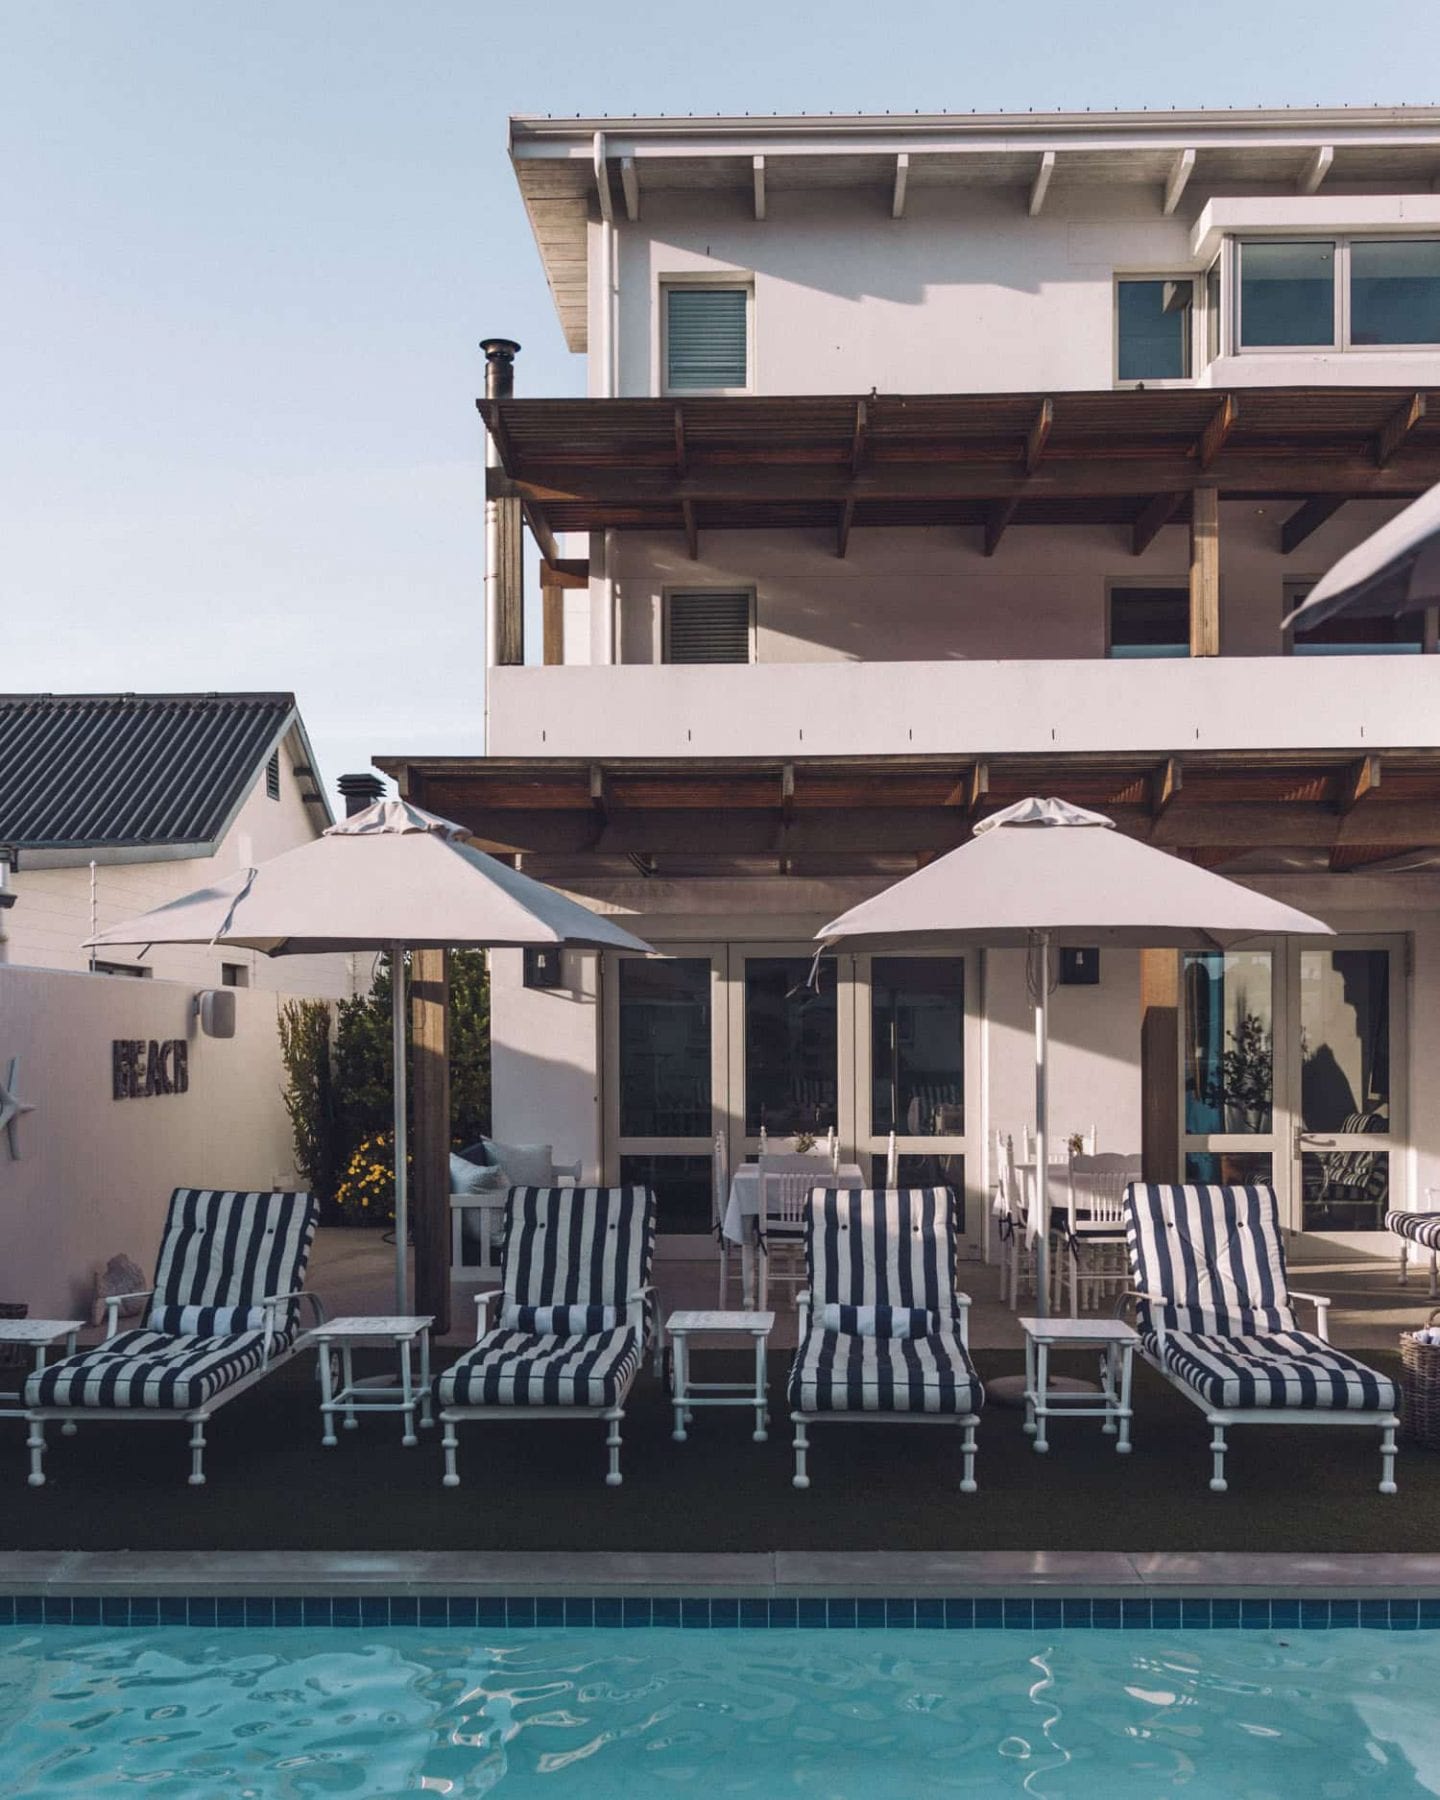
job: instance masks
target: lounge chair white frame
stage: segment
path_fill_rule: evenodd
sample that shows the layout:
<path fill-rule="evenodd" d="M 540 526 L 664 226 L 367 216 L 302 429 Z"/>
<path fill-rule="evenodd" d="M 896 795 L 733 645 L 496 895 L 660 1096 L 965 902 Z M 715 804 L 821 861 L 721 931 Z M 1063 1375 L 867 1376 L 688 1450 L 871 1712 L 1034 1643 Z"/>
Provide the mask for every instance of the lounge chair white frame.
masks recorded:
<path fill-rule="evenodd" d="M 1142 1338 L 1139 1348 L 1143 1359 L 1202 1414 L 1211 1428 L 1212 1472 L 1208 1487 L 1219 1494 L 1229 1490 L 1224 1468 L 1227 1449 L 1226 1431 L 1231 1427 L 1251 1424 L 1380 1430 L 1382 1475 L 1377 1491 L 1387 1495 L 1395 1495 L 1396 1432 L 1400 1423 L 1398 1413 L 1297 1406 L 1234 1408 L 1217 1407 L 1163 1362 L 1163 1348 L 1167 1333 L 1162 1309 L 1186 1303 L 1169 1296 L 1131 1287 L 1122 1299 L 1160 1309 L 1158 1316 L 1152 1315 L 1152 1325 L 1157 1341 L 1153 1353 Z M 1316 1307 L 1315 1338 L 1329 1344 L 1328 1311 L 1333 1299 L 1291 1288 L 1286 1277 L 1283 1298 Z M 1132 1270 L 1137 1267 L 1137 1253 L 1132 1240 L 1130 1247 Z"/>
<path fill-rule="evenodd" d="M 31 1487 L 44 1486 L 45 1425 L 53 1420 L 62 1422 L 62 1435 L 74 1435 L 80 1424 L 141 1422 L 182 1423 L 190 1424 L 191 1471 L 187 1479 L 191 1487 L 205 1486 L 204 1457 L 206 1446 L 205 1428 L 215 1413 L 308 1348 L 297 1318 L 293 1340 L 274 1355 L 271 1344 L 283 1335 L 278 1322 L 279 1308 L 295 1304 L 297 1308 L 308 1302 L 314 1313 L 314 1323 L 323 1323 L 327 1314 L 318 1295 L 305 1288 L 284 1294 L 268 1295 L 252 1304 L 265 1312 L 262 1364 L 223 1387 L 203 1405 L 191 1410 L 123 1406 L 33 1407 L 25 1410 L 30 1468 L 27 1480 Z M 157 1290 L 153 1288 L 105 1297 L 106 1329 L 102 1344 L 113 1340 L 120 1332 L 120 1310 L 126 1303 L 151 1300 Z"/>
<path fill-rule="evenodd" d="M 1393 1209 L 1387 1214 L 1386 1224 L 1399 1240 L 1398 1285 L 1403 1288 L 1407 1286 L 1412 1245 L 1419 1249 L 1429 1248 L 1429 1298 L 1434 1299 L 1440 1296 L 1440 1189 L 1432 1187 L 1426 1190 L 1427 1210 L 1411 1212 Z M 1403 1225 L 1396 1225 L 1397 1218 L 1425 1229 L 1425 1236 L 1406 1231 Z"/>
<path fill-rule="evenodd" d="M 446 1372 L 436 1378 L 436 1403 L 441 1424 L 444 1461 L 443 1485 L 448 1488 L 459 1487 L 457 1425 L 473 1421 L 520 1422 L 582 1419 L 605 1422 L 607 1459 L 606 1486 L 616 1487 L 623 1483 L 620 1461 L 625 1404 L 644 1363 L 646 1312 L 655 1294 L 654 1284 L 647 1282 L 626 1294 L 626 1325 L 637 1334 L 641 1353 L 632 1372 L 620 1382 L 614 1403 L 608 1407 L 539 1403 L 519 1404 L 442 1404 L 438 1396 L 438 1384 Z M 505 1297 L 506 1289 L 489 1289 L 476 1294 L 477 1318 L 476 1344 L 481 1343 L 489 1332 L 489 1302 Z M 642 1256 L 642 1268 L 649 1268 L 654 1242 L 654 1198 L 650 1196 L 649 1244 Z M 663 1353 L 661 1324 L 656 1316 L 652 1357 L 658 1375 Z M 512 1195 L 526 1191 L 513 1188 Z"/>
<path fill-rule="evenodd" d="M 795 1429 L 793 1487 L 803 1490 L 811 1485 L 808 1468 L 809 1430 L 815 1423 L 925 1425 L 958 1428 L 962 1431 L 962 1476 L 960 1492 L 970 1494 L 977 1491 L 975 1467 L 977 1453 L 976 1432 L 981 1417 L 978 1412 L 959 1413 L 929 1412 L 905 1409 L 885 1410 L 840 1409 L 807 1412 L 791 1409 L 790 1417 Z M 968 1314 L 972 1297 L 955 1286 L 955 1257 L 938 1258 L 939 1271 L 950 1280 L 956 1339 L 969 1359 Z M 814 1296 L 808 1288 L 797 1294 L 797 1358 L 803 1353 L 809 1331 Z M 824 1191 L 817 1189 L 812 1199 L 812 1221 L 815 1206 L 824 1199 Z M 857 1191 L 847 1191 L 845 1198 L 854 1200 Z M 897 1190 L 887 1190 L 879 1197 L 887 1198 Z"/>

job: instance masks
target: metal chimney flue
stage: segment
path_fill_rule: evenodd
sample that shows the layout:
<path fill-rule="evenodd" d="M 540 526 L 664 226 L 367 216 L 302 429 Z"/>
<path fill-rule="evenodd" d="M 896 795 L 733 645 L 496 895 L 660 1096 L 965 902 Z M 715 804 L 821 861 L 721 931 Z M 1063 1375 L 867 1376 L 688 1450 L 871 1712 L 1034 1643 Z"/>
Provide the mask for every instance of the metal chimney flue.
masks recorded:
<path fill-rule="evenodd" d="M 523 578 L 520 500 L 507 483 L 499 440 L 504 434 L 498 426 L 486 437 L 485 575 L 484 579 L 486 668 L 520 665 L 524 663 Z M 486 358 L 486 401 L 496 409 L 514 393 L 514 360 L 520 349 L 518 342 L 500 336 L 482 340 L 480 346 Z M 487 748 L 489 732 L 489 689 L 487 684 L 485 708 Z"/>
<path fill-rule="evenodd" d="M 516 341 L 498 337 L 481 340 L 480 347 L 486 358 L 486 397 L 491 400 L 509 398 L 514 392 L 514 359 L 522 347 Z"/>
<path fill-rule="evenodd" d="M 347 817 L 353 816 L 384 798 L 384 784 L 380 777 L 370 772 L 354 772 L 341 775 L 338 779 L 337 785 L 345 803 L 345 813 Z"/>

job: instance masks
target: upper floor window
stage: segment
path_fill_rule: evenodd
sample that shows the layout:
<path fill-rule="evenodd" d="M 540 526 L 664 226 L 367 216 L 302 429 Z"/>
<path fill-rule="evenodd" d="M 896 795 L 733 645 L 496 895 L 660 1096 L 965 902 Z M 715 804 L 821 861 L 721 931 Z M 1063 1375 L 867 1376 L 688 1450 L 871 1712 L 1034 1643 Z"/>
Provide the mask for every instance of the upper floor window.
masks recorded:
<path fill-rule="evenodd" d="M 749 663 L 754 660 L 754 593 L 748 590 L 700 590 L 670 591 L 665 597 L 663 659 L 675 664 Z"/>
<path fill-rule="evenodd" d="M 1238 266 L 1236 336 L 1239 349 L 1406 347 L 1440 345 L 1440 239 L 1241 240 L 1234 248 Z"/>
<path fill-rule="evenodd" d="M 748 389 L 751 288 L 744 284 L 676 283 L 662 287 L 663 311 L 662 361 L 666 392 L 724 392 Z"/>
<path fill-rule="evenodd" d="M 1115 586 L 1109 592 L 1107 655 L 1112 658 L 1188 657 L 1190 650 L 1190 600 L 1187 586 Z"/>
<path fill-rule="evenodd" d="M 1396 617 L 1338 617 L 1311 628 L 1287 633 L 1286 651 L 1298 656 L 1420 654 L 1425 647 L 1425 621 L 1423 613 L 1417 612 Z M 1302 602 L 1314 584 L 1308 581 L 1284 583 L 1284 615 Z"/>
<path fill-rule="evenodd" d="M 1119 279 L 1117 283 L 1117 372 L 1120 382 L 1131 382 L 1188 379 L 1192 373 L 1192 322 L 1194 307 L 1194 284 L 1191 276 Z"/>

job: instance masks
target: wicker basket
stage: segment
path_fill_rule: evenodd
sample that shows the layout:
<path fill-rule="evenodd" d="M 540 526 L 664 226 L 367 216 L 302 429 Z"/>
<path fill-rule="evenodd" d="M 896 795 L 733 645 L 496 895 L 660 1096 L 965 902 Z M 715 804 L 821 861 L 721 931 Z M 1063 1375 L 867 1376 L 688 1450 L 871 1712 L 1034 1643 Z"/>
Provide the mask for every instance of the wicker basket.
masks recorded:
<path fill-rule="evenodd" d="M 0 1370 L 28 1367 L 29 1361 L 25 1346 L 21 1344 L 0 1342 Z M 0 1302 L 0 1320 L 21 1320 L 28 1316 L 28 1306 L 24 1303 Z"/>
<path fill-rule="evenodd" d="M 1440 1345 L 1419 1342 L 1413 1333 L 1403 1331 L 1401 1335 L 1402 1383 L 1401 1435 L 1405 1441 L 1433 1449 L 1440 1449 Z M 1440 1314 L 1440 1308 L 1430 1312 L 1426 1327 L 1433 1326 Z"/>

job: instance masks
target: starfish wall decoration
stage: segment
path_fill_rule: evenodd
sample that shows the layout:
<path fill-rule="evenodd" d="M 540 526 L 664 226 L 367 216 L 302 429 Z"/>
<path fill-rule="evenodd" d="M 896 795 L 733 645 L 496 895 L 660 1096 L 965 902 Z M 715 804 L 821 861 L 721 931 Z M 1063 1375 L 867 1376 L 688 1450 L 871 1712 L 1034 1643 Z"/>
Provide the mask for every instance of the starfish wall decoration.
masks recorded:
<path fill-rule="evenodd" d="M 8 1074 L 4 1084 L 0 1086 L 0 1128 L 4 1128 L 8 1141 L 11 1160 L 20 1160 L 17 1126 L 20 1117 L 35 1110 L 33 1106 L 21 1100 L 15 1090 L 19 1063 L 18 1057 L 11 1057 Z"/>

